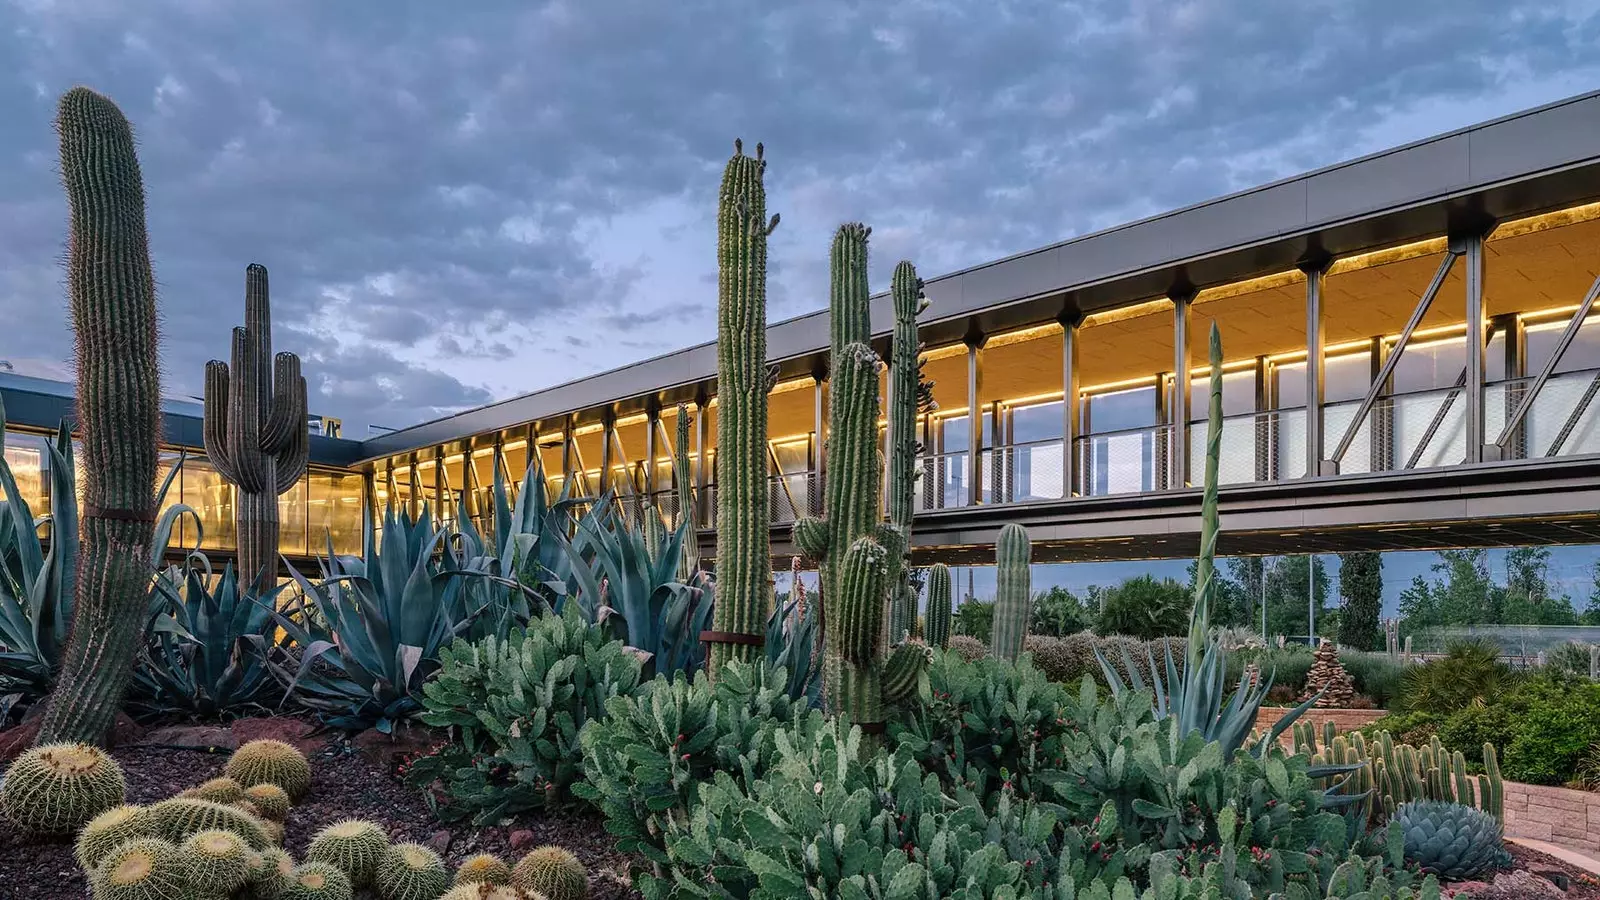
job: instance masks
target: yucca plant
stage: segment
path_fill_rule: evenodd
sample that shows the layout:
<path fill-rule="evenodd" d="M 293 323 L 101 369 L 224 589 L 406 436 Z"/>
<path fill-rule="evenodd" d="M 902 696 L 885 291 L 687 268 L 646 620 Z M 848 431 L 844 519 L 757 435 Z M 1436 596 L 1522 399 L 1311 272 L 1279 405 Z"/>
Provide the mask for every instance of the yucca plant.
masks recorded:
<path fill-rule="evenodd" d="M 435 555 L 447 533 L 436 525 L 425 510 L 414 523 L 405 511 L 386 510 L 381 538 L 376 537 L 369 512 L 363 527 L 363 557 L 332 556 L 319 561 L 322 576 L 314 582 L 290 567 L 301 594 L 273 616 L 301 652 L 296 672 L 276 659 L 268 664 L 291 699 L 321 714 L 334 727 L 356 730 L 372 727 L 388 734 L 397 722 L 415 715 L 420 708 L 421 685 L 437 666 L 439 649 L 461 634 L 472 621 L 462 606 L 460 575 L 442 568 Z"/>
<path fill-rule="evenodd" d="M 224 569 L 213 588 L 208 588 L 210 569 L 192 564 L 175 574 L 180 586 L 172 586 L 173 573 L 159 577 L 152 626 L 137 663 L 128 702 L 130 709 L 143 720 L 185 716 L 212 718 L 268 709 L 281 694 L 281 685 L 272 677 L 268 661 L 288 654 L 288 635 L 280 631 L 273 611 L 283 586 L 253 597 L 240 585 L 230 562 Z"/>
<path fill-rule="evenodd" d="M 53 438 L 44 443 L 50 481 L 49 513 L 36 517 L 22 493 L 4 454 L 4 404 L 0 401 L 0 489 L 5 495 L 0 504 L 0 695 L 18 697 L 13 706 L 20 707 L 47 694 L 53 683 L 72 618 L 78 551 L 79 512 L 73 444 L 68 424 L 62 422 Z M 200 519 L 191 507 L 177 503 L 163 511 L 157 522 L 149 558 L 152 574 L 158 571 L 172 534 L 182 515 L 191 515 L 196 531 L 194 546 L 201 544 Z M 184 463 L 181 456 L 162 482 L 156 501 L 160 506 Z M 49 539 L 39 536 L 48 527 Z"/>

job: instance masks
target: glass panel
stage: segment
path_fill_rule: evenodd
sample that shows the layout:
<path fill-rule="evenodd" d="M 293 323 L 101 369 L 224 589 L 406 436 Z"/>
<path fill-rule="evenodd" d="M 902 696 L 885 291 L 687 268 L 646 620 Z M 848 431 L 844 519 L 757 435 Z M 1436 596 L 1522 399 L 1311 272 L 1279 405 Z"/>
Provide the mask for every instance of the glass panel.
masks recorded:
<path fill-rule="evenodd" d="M 1218 484 L 1248 483 L 1257 480 L 1257 433 L 1267 429 L 1268 417 L 1251 412 L 1243 415 L 1224 417 L 1222 424 L 1222 435 L 1218 466 Z M 1193 485 L 1202 485 L 1209 435 L 1209 420 L 1202 420 L 1191 425 L 1190 444 L 1190 478 Z"/>
<path fill-rule="evenodd" d="M 170 552 L 193 546 L 196 535 L 192 517 L 185 515 L 180 518 L 178 526 L 173 529 L 167 548 Z M 160 454 L 155 484 L 158 491 L 167 477 L 173 466 L 177 464 L 180 454 L 172 451 L 164 450 Z M 164 514 L 169 508 L 182 503 L 181 475 L 174 479 L 164 498 L 159 513 Z M 186 469 L 193 461 L 185 458 L 183 465 Z"/>
<path fill-rule="evenodd" d="M 307 478 L 308 496 L 307 504 L 309 524 L 307 537 L 313 554 L 325 554 L 330 538 L 335 554 L 360 554 L 363 479 L 360 475 L 312 473 Z"/>
<path fill-rule="evenodd" d="M 1099 495 L 1152 491 L 1160 481 L 1160 462 L 1165 459 L 1171 432 L 1170 426 L 1110 435 L 1092 435 L 1078 440 L 1085 492 L 1090 495 Z"/>
<path fill-rule="evenodd" d="M 1088 396 L 1088 431 L 1097 434 L 1157 425 L 1156 387 L 1150 385 Z"/>
<path fill-rule="evenodd" d="M 45 488 L 45 438 L 41 436 L 8 432 L 5 443 L 4 456 L 15 480 L 21 499 L 25 501 L 36 517 L 49 511 Z M 6 498 L 4 490 L 0 488 L 0 498 Z"/>
<path fill-rule="evenodd" d="M 1047 402 L 1012 408 L 1011 414 L 1012 442 L 1022 444 L 1051 439 L 1059 439 L 1062 435 L 1062 401 Z"/>
<path fill-rule="evenodd" d="M 1222 404 L 1224 417 L 1253 413 L 1256 405 L 1255 378 L 1255 369 L 1248 369 L 1243 371 L 1224 372 L 1222 380 Z M 1209 374 L 1191 376 L 1191 402 L 1190 413 L 1192 421 L 1203 421 L 1207 420 L 1210 397 Z"/>
<path fill-rule="evenodd" d="M 1600 320 L 1591 317 L 1579 330 L 1555 369 L 1555 373 L 1561 373 L 1600 368 Z M 1526 327 L 1526 373 L 1537 374 L 1547 363 L 1561 334 L 1567 325 L 1566 320 L 1537 324 Z"/>
<path fill-rule="evenodd" d="M 280 523 L 279 544 L 279 553 L 291 555 L 303 555 L 307 554 L 306 533 L 306 499 L 307 495 L 306 480 L 303 476 L 289 490 L 278 497 Z"/>
<path fill-rule="evenodd" d="M 183 502 L 196 510 L 203 533 L 202 549 L 232 551 L 236 549 L 236 538 L 232 489 L 205 459 L 191 459 L 185 462 L 181 475 Z M 193 536 L 188 536 L 185 543 L 193 546 Z"/>
<path fill-rule="evenodd" d="M 937 427 L 940 431 L 940 446 L 945 453 L 968 450 L 969 438 L 968 418 L 964 416 L 941 417 L 937 423 Z"/>
<path fill-rule="evenodd" d="M 1393 370 L 1391 391 L 1396 394 L 1452 387 L 1463 380 L 1466 360 L 1466 343 L 1463 336 L 1446 339 L 1412 343 L 1400 355 Z"/>

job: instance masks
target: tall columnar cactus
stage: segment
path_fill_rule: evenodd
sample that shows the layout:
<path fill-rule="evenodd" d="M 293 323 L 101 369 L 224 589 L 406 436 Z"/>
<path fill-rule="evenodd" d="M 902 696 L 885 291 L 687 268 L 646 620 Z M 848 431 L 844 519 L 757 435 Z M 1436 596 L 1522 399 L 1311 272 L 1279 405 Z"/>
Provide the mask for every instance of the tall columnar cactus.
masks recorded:
<path fill-rule="evenodd" d="M 927 598 L 925 632 L 928 644 L 942 649 L 947 646 L 952 613 L 951 602 L 952 583 L 949 569 L 944 563 L 936 563 L 929 570 L 927 582 Z"/>
<path fill-rule="evenodd" d="M 1026 530 L 1020 524 L 1010 523 L 1001 528 L 996 547 L 997 584 L 990 652 L 991 656 L 1015 662 L 1021 650 L 1031 614 L 1031 545 Z"/>
<path fill-rule="evenodd" d="M 693 523 L 689 527 L 679 565 L 679 582 L 688 583 L 699 567 L 697 530 L 693 508 L 694 486 L 690 460 L 689 443 L 691 420 L 687 405 L 679 403 L 676 410 L 673 466 L 677 508 L 677 518 L 673 526 L 681 528 L 686 521 Z"/>
<path fill-rule="evenodd" d="M 156 506 L 155 489 L 161 420 L 156 295 L 149 251 L 142 180 L 130 124 L 113 101 L 80 86 L 61 97 L 56 123 L 60 147 L 60 170 L 68 201 L 70 224 L 67 259 L 71 318 L 76 342 L 77 411 L 83 451 L 83 493 L 73 621 L 60 672 L 38 735 L 39 743 L 100 742 L 108 730 L 130 680 L 144 619 Z"/>
<path fill-rule="evenodd" d="M 267 269 L 253 263 L 246 268 L 246 324 L 232 331 L 232 366 L 220 360 L 209 361 L 205 367 L 203 442 L 209 460 L 223 477 L 236 486 L 235 511 L 239 575 L 257 591 L 268 589 L 276 582 L 279 533 L 278 496 L 291 488 L 306 471 L 309 453 L 306 384 L 297 355 L 283 351 L 273 358 Z"/>
<path fill-rule="evenodd" d="M 725 169 L 719 200 L 718 227 L 719 297 L 718 301 L 717 532 L 717 601 L 713 615 L 713 631 L 705 636 L 710 643 L 709 667 L 712 678 L 729 659 L 748 661 L 757 658 L 771 599 L 771 576 L 767 444 L 766 271 L 768 238 L 779 222 L 778 216 L 766 217 L 762 147 L 759 143 L 754 157 L 745 156 L 739 141 Z"/>
<path fill-rule="evenodd" d="M 1218 473 L 1222 432 L 1222 349 L 1219 328 L 1214 320 L 1209 334 L 1208 355 L 1210 369 L 1207 444 L 1204 467 L 1200 538 L 1200 550 L 1196 566 L 1194 606 L 1185 658 L 1186 666 L 1195 667 L 1204 653 L 1209 636 L 1209 613 L 1214 606 L 1217 587 L 1215 576 L 1215 554 L 1219 528 L 1218 505 Z"/>
<path fill-rule="evenodd" d="M 926 660 L 926 646 L 908 640 L 885 654 L 884 619 L 892 562 L 905 551 L 899 532 L 880 521 L 881 455 L 877 440 L 879 358 L 866 342 L 871 337 L 867 320 L 866 242 L 871 230 L 855 222 L 840 227 L 832 249 L 833 282 L 830 303 L 836 349 L 830 360 L 830 395 L 824 518 L 802 517 L 794 526 L 794 541 L 804 554 L 819 564 L 825 637 L 824 687 L 827 709 L 859 725 L 869 737 L 882 733 L 886 704 L 898 702 L 914 690 Z"/>
<path fill-rule="evenodd" d="M 909 579 L 909 562 L 915 488 L 919 474 L 916 461 L 922 447 L 916 436 L 918 412 L 932 406 L 931 384 L 922 379 L 921 345 L 918 339 L 917 316 L 928 307 L 923 284 L 911 262 L 902 260 L 894 271 L 891 290 L 895 317 L 891 354 L 888 424 L 889 440 L 888 506 L 889 522 L 897 531 L 905 551 L 891 561 L 891 595 L 889 621 L 889 639 L 896 642 L 915 630 L 917 598 Z"/>

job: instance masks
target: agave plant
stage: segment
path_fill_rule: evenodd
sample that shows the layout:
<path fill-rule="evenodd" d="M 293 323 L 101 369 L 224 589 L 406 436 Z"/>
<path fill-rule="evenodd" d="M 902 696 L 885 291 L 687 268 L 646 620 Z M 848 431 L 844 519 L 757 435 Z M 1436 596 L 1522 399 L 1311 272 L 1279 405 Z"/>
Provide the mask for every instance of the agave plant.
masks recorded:
<path fill-rule="evenodd" d="M 808 603 L 796 596 L 777 607 L 769 617 L 764 644 L 767 662 L 787 674 L 786 693 L 791 701 L 805 701 L 813 708 L 821 707 L 821 659 L 816 602 Z"/>
<path fill-rule="evenodd" d="M 1218 468 L 1222 428 L 1221 399 L 1222 383 L 1220 334 L 1214 322 L 1210 334 L 1210 395 L 1202 506 L 1201 544 L 1195 579 L 1196 586 L 1182 671 L 1176 667 L 1170 643 L 1165 648 L 1165 679 L 1148 647 L 1144 651 L 1151 682 L 1148 688 L 1125 644 L 1121 651 L 1127 674 L 1127 681 L 1098 648 L 1094 651 L 1111 692 L 1150 691 L 1156 720 L 1176 719 L 1179 726 L 1168 731 L 1172 741 L 1180 741 L 1199 731 L 1207 742 L 1220 742 L 1227 760 L 1246 744 L 1273 679 L 1270 675 L 1260 684 L 1251 684 L 1244 674 L 1230 697 L 1225 680 L 1226 654 L 1219 637 L 1210 630 L 1209 610 L 1216 601 L 1215 553 L 1218 530 Z M 1282 717 L 1251 749 L 1258 759 L 1319 698 L 1319 693 Z M 1339 774 L 1333 766 L 1316 771 L 1319 778 Z"/>
<path fill-rule="evenodd" d="M 165 574 L 158 579 L 158 608 L 135 670 L 128 705 L 140 719 L 156 719 L 180 716 L 211 718 L 267 708 L 282 690 L 268 668 L 274 650 L 287 654 L 289 638 L 280 632 L 273 611 L 282 586 L 256 598 L 243 591 L 230 564 L 225 567 L 214 589 L 207 589 L 209 566 L 190 565 L 180 572 Z M 181 589 L 172 586 L 173 579 L 181 583 Z"/>
<path fill-rule="evenodd" d="M 380 539 L 375 535 L 369 512 L 363 524 L 363 557 L 330 555 L 319 562 L 321 577 L 314 582 L 290 567 L 300 596 L 272 615 L 300 650 L 300 661 L 293 674 L 281 661 L 269 660 L 269 667 L 292 699 L 321 714 L 330 726 L 354 730 L 373 727 L 385 733 L 420 710 L 421 684 L 437 666 L 439 649 L 462 633 L 472 621 L 462 605 L 461 580 L 457 573 L 442 569 L 434 554 L 448 533 L 436 526 L 425 510 L 414 523 L 404 511 L 386 510 Z"/>
<path fill-rule="evenodd" d="M 14 698 L 4 706 L 20 706 L 50 692 L 72 619 L 78 551 L 79 516 L 73 448 L 69 427 L 63 422 L 52 439 L 44 443 L 50 481 L 48 514 L 36 517 L 20 490 L 10 466 L 0 452 L 0 489 L 5 493 L 0 512 L 0 695 Z M 186 514 L 192 517 L 196 528 L 195 547 L 200 546 L 200 519 L 192 508 L 177 503 L 161 512 L 149 552 L 151 573 L 157 572 L 177 522 Z M 183 464 L 182 456 L 161 484 L 156 503 L 160 506 Z M 0 450 L 5 446 L 4 409 L 0 403 Z M 48 526 L 48 540 L 39 535 Z"/>

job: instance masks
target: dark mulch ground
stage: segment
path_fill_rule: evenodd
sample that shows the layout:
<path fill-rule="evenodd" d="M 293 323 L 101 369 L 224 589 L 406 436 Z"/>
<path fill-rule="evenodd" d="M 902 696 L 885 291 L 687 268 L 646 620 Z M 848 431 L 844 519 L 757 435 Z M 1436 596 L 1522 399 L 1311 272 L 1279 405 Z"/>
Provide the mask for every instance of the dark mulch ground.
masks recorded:
<path fill-rule="evenodd" d="M 1516 868 L 1527 870 L 1554 880 L 1550 873 L 1560 873 L 1565 875 L 1568 881 L 1565 897 L 1574 900 L 1600 900 L 1600 879 L 1588 871 L 1572 866 L 1552 857 L 1519 845 L 1507 843 L 1508 848 L 1516 862 Z"/>
<path fill-rule="evenodd" d="M 536 845 L 556 844 L 572 850 L 590 868 L 593 900 L 620 900 L 639 897 L 627 881 L 628 859 L 615 851 L 599 817 L 583 808 L 521 821 L 509 828 L 446 827 L 432 817 L 419 794 L 344 744 L 332 743 L 321 752 L 312 754 L 313 792 L 291 811 L 286 824 L 286 848 L 300 860 L 312 835 L 325 825 L 346 818 L 369 819 L 386 825 L 395 841 L 417 841 L 441 849 L 452 866 L 473 853 L 493 852 L 510 862 Z M 0 900 L 82 900 L 90 894 L 73 858 L 70 842 L 35 843 L 0 823 Z M 227 754 L 133 746 L 112 751 L 128 778 L 128 801 L 147 805 L 220 774 Z M 520 850 L 510 849 L 514 833 Z"/>

